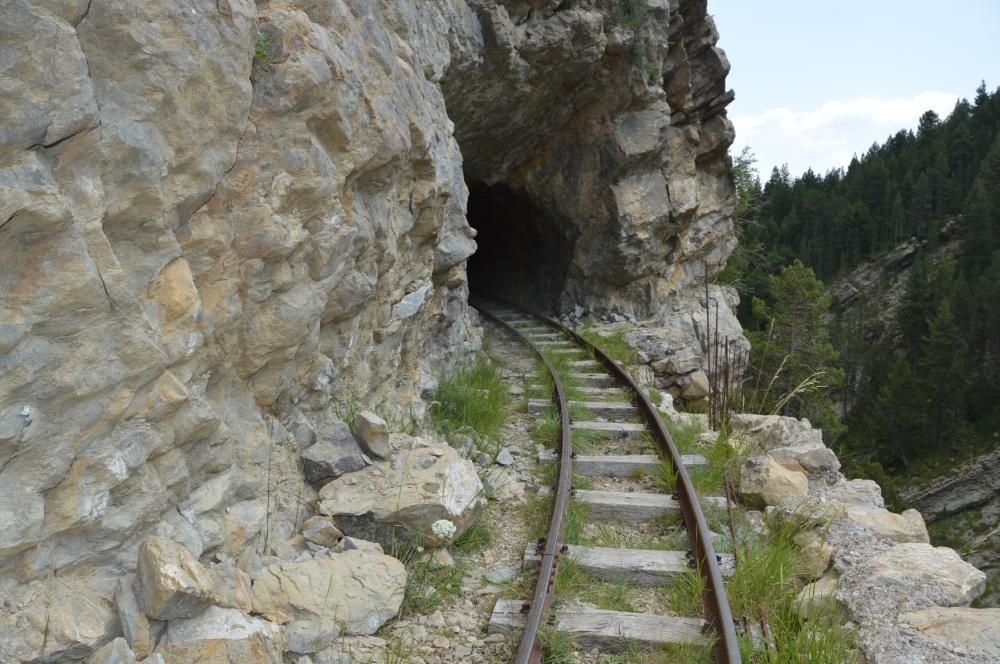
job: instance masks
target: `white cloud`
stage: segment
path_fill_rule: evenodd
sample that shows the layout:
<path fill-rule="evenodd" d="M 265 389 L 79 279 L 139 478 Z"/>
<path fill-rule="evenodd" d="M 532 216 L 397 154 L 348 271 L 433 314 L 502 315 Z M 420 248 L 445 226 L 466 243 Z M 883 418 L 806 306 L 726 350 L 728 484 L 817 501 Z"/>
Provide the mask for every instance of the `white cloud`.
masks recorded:
<path fill-rule="evenodd" d="M 881 99 L 866 97 L 849 100 L 831 100 L 812 110 L 796 110 L 786 107 L 772 108 L 756 114 L 734 113 L 731 117 L 737 132 L 734 153 L 738 153 L 742 146 L 749 145 L 756 155 L 762 179 L 766 180 L 773 166 L 787 163 L 793 175 L 800 174 L 810 167 L 821 174 L 832 168 L 847 166 L 853 155 L 863 153 L 875 142 L 882 143 L 890 135 L 901 129 L 915 128 L 920 115 L 931 108 L 944 118 L 953 108 L 958 95 L 928 90 L 910 98 Z"/>

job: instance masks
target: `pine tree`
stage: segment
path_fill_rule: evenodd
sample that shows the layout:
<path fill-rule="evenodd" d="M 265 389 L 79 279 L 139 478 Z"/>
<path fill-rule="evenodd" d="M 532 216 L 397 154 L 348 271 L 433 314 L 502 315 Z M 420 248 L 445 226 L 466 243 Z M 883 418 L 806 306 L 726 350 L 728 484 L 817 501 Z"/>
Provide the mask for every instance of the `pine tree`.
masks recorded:
<path fill-rule="evenodd" d="M 982 183 L 981 179 L 977 179 L 970 192 L 959 228 L 961 265 L 964 273 L 971 276 L 977 275 L 987 268 L 991 260 L 994 245 L 993 230 L 993 214 L 990 199 Z"/>
<path fill-rule="evenodd" d="M 903 353 L 897 353 L 887 376 L 880 386 L 872 408 L 868 412 L 868 425 L 877 446 L 887 460 L 908 466 L 914 453 L 914 448 L 922 446 L 924 436 L 929 422 L 927 417 L 929 396 L 924 393 L 924 386 L 918 382 L 912 371 L 909 361 Z"/>
<path fill-rule="evenodd" d="M 933 196 L 930 181 L 926 173 L 922 172 L 918 178 L 914 185 L 913 197 L 911 205 L 911 213 L 913 217 L 915 232 L 926 236 L 930 227 L 930 223 L 933 215 Z"/>
<path fill-rule="evenodd" d="M 934 301 L 929 278 L 925 254 L 919 254 L 915 260 L 908 274 L 906 287 L 896 315 L 896 327 L 900 340 L 900 346 L 907 354 L 911 361 L 915 361 L 921 340 L 928 332 L 927 323 L 933 311 Z"/>
<path fill-rule="evenodd" d="M 951 306 L 947 299 L 942 299 L 935 314 L 928 324 L 928 333 L 923 339 L 919 364 L 922 373 L 923 393 L 932 397 L 930 408 L 932 428 L 923 442 L 939 449 L 945 443 L 953 449 L 957 448 L 964 418 L 964 407 L 966 386 L 965 357 L 964 341 L 953 316 Z"/>
<path fill-rule="evenodd" d="M 843 382 L 843 371 L 837 365 L 838 356 L 829 339 L 829 332 L 822 316 L 829 307 L 830 299 L 814 272 L 797 260 L 769 278 L 769 300 L 754 299 L 754 315 L 765 322 L 766 332 L 750 333 L 755 355 L 750 359 L 764 378 L 763 385 L 774 385 L 764 400 L 766 409 L 783 402 L 782 413 L 807 418 L 823 426 L 827 435 L 834 438 L 843 428 L 838 421 L 827 391 L 821 388 L 800 393 L 801 386 L 811 380 L 829 388 L 838 388 Z"/>

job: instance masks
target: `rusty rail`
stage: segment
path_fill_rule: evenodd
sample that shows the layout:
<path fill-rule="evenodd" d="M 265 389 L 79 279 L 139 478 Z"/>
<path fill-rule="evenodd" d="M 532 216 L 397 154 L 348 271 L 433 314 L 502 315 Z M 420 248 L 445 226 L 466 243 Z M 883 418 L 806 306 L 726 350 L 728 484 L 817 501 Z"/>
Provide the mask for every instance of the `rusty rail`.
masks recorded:
<path fill-rule="evenodd" d="M 714 645 L 714 657 L 717 664 L 737 664 L 742 662 L 739 645 L 723 579 L 707 523 L 682 458 L 657 411 L 644 391 L 618 363 L 585 338 L 553 319 L 535 313 L 501 298 L 490 296 L 495 301 L 566 335 L 591 352 L 618 382 L 633 392 L 638 406 L 658 446 L 660 456 L 671 464 L 675 479 L 675 490 L 699 572 L 706 582 L 702 600 L 707 621 L 718 637 Z M 552 376 L 561 417 L 561 446 L 559 479 L 553 516 L 534 599 L 530 607 L 528 624 L 520 642 L 515 663 L 522 664 L 540 662 L 540 648 L 536 642 L 542 614 L 551 602 L 554 590 L 554 577 L 562 531 L 562 520 L 570 489 L 572 446 L 567 403 L 555 369 L 543 354 L 512 326 L 480 309 L 484 314 L 521 338 L 543 361 Z"/>
<path fill-rule="evenodd" d="M 563 538 L 563 523 L 570 495 L 572 476 L 572 443 L 568 402 L 557 371 L 541 350 L 516 328 L 481 307 L 479 312 L 517 337 L 543 362 L 551 377 L 554 386 L 553 400 L 560 414 L 559 470 L 550 524 L 541 554 L 541 563 L 532 600 L 527 606 L 527 623 L 514 659 L 517 664 L 540 664 L 543 655 L 537 637 L 543 618 L 553 600 L 555 589 L 555 580 Z"/>

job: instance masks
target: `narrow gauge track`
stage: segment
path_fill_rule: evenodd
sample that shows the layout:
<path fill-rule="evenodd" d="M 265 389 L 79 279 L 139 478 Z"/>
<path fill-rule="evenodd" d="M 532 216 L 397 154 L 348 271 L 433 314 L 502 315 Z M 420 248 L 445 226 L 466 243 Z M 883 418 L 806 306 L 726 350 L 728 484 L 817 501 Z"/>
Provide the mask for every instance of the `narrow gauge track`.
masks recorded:
<path fill-rule="evenodd" d="M 706 520 L 684 464 L 704 462 L 701 458 L 681 456 L 651 401 L 625 370 L 599 348 L 556 321 L 505 302 L 478 298 L 473 304 L 484 315 L 517 337 L 539 357 L 552 379 L 554 404 L 559 412 L 560 432 L 555 461 L 559 466 L 548 537 L 527 548 L 524 560 L 538 566 L 537 586 L 529 603 L 521 600 L 498 600 L 491 619 L 491 630 L 508 631 L 524 627 L 514 661 L 518 664 L 541 663 L 542 653 L 538 635 L 545 620 L 589 647 L 620 647 L 629 642 L 640 647 L 681 642 L 712 643 L 717 664 L 734 664 L 742 660 L 721 570 Z M 570 558 L 596 576 L 615 579 L 628 578 L 644 585 L 655 585 L 688 566 L 696 566 L 706 583 L 702 598 L 706 619 L 581 609 L 548 614 L 555 597 L 555 579 L 562 558 Z M 679 508 L 692 548 L 687 552 L 576 547 L 564 543 L 563 533 L 567 507 L 572 499 L 584 502 L 592 519 L 628 521 L 653 518 Z M 648 430 L 657 446 L 660 458 L 669 463 L 675 478 L 673 495 L 574 490 L 571 486 L 575 463 L 580 474 L 624 477 L 660 464 L 658 459 L 643 455 L 584 457 L 573 452 L 572 430 L 610 431 L 623 435 Z M 570 403 L 549 353 L 574 352 L 582 349 L 595 360 L 574 363 L 574 378 L 587 386 L 580 389 L 586 394 L 601 395 L 624 389 L 633 401 L 583 401 L 572 404 L 594 414 L 593 421 L 573 421 L 570 416 Z M 645 423 L 614 421 L 616 414 L 640 415 Z M 545 401 L 529 399 L 529 411 L 545 408 Z M 705 498 L 726 504 L 724 498 Z"/>

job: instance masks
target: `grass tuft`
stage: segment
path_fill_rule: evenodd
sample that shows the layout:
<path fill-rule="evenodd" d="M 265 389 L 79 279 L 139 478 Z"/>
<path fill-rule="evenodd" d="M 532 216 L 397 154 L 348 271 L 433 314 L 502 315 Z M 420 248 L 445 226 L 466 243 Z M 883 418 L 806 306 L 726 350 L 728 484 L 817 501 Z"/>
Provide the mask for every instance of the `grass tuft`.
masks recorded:
<path fill-rule="evenodd" d="M 627 342 L 625 330 L 617 330 L 611 333 L 600 333 L 593 329 L 585 327 L 580 333 L 583 337 L 602 350 L 606 354 L 624 367 L 632 367 L 638 364 L 637 351 Z"/>
<path fill-rule="evenodd" d="M 454 547 L 459 551 L 463 553 L 474 553 L 483 550 L 492 544 L 494 538 L 493 531 L 482 517 L 476 521 L 459 537 L 454 542 Z"/>
<path fill-rule="evenodd" d="M 443 434 L 447 435 L 465 427 L 470 427 L 484 438 L 496 439 L 506 418 L 510 399 L 509 392 L 497 367 L 487 359 L 481 359 L 471 368 L 458 370 L 450 377 L 440 383 L 431 407 L 431 414 L 434 428 Z"/>
<path fill-rule="evenodd" d="M 543 413 L 537 416 L 530 432 L 530 436 L 535 443 L 543 445 L 548 448 L 553 448 L 557 446 L 559 442 L 560 432 L 560 417 L 557 409 L 553 406 L 547 408 Z"/>
<path fill-rule="evenodd" d="M 466 571 L 465 567 L 460 561 L 451 566 L 444 566 L 428 561 L 415 561 L 408 565 L 407 585 L 400 611 L 401 616 L 413 613 L 428 614 L 438 609 L 450 598 L 457 596 L 460 592 L 461 581 Z"/>
<path fill-rule="evenodd" d="M 601 609 L 617 611 L 632 612 L 636 610 L 629 596 L 632 587 L 623 583 L 615 583 L 603 581 L 582 569 L 578 564 L 568 558 L 562 560 L 556 580 L 556 594 L 561 602 L 578 601 L 594 605 Z"/>
<path fill-rule="evenodd" d="M 539 634 L 540 641 L 543 645 L 543 664 L 578 664 L 577 647 L 571 637 L 558 631 L 554 627 L 546 626 Z"/>
<path fill-rule="evenodd" d="M 678 451 L 682 454 L 700 453 L 702 450 L 698 444 L 698 439 L 700 435 L 704 430 L 702 426 L 696 421 L 688 421 L 671 418 L 664 418 L 664 423 Z"/>
<path fill-rule="evenodd" d="M 697 569 L 689 569 L 684 572 L 673 577 L 663 589 L 669 606 L 677 615 L 704 617 L 704 608 L 702 602 L 703 594 L 707 583 Z"/>

